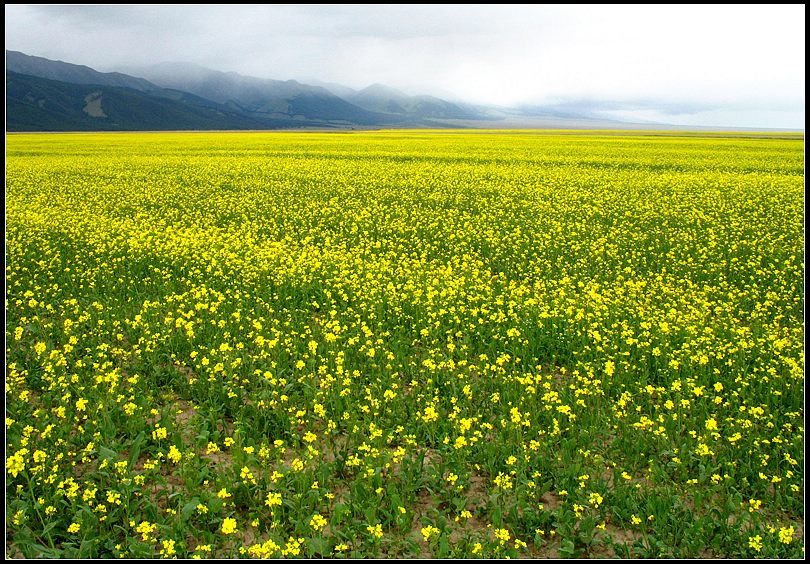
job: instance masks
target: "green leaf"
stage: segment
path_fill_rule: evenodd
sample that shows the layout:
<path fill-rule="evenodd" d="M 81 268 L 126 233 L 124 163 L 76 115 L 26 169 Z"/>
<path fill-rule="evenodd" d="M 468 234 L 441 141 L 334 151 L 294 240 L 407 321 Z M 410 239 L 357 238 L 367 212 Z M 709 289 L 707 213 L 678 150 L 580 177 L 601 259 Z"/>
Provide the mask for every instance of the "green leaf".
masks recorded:
<path fill-rule="evenodd" d="M 450 553 L 450 548 L 448 540 L 446 535 L 442 535 L 439 539 L 438 547 L 438 551 L 437 558 L 446 558 Z"/>
<path fill-rule="evenodd" d="M 180 514 L 180 520 L 182 524 L 187 521 L 195 510 L 200 501 L 199 497 L 194 497 L 187 503 L 183 507 Z"/>
<path fill-rule="evenodd" d="M 373 524 L 376 522 L 376 506 L 374 506 L 367 508 L 364 512 L 364 516 L 365 516 L 368 523 Z"/>
<path fill-rule="evenodd" d="M 561 544 L 560 549 L 559 547 L 559 552 L 561 556 L 569 557 L 573 557 L 576 551 L 575 545 L 572 539 L 564 539 Z"/>
<path fill-rule="evenodd" d="M 130 469 L 134 468 L 140 454 L 141 450 L 142 443 L 144 442 L 146 436 L 144 431 L 141 431 L 136 437 L 133 441 L 128 462 Z"/>
<path fill-rule="evenodd" d="M 100 446 L 98 452 L 100 458 L 104 459 L 108 459 L 114 462 L 118 459 L 118 453 L 109 448 L 104 446 Z"/>
<path fill-rule="evenodd" d="M 330 556 L 331 552 L 329 545 L 326 540 L 322 537 L 315 537 L 308 541 L 309 546 L 313 553 L 313 556 L 320 557 L 325 557 Z"/>

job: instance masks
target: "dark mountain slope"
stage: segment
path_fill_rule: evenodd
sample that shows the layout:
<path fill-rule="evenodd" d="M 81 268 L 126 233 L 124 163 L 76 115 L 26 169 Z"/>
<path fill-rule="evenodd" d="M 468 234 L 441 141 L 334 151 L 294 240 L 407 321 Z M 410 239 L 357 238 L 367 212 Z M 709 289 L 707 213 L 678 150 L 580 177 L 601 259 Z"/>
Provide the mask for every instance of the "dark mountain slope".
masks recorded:
<path fill-rule="evenodd" d="M 6 127 L 7 131 L 148 130 L 267 129 L 310 125 L 290 119 L 254 119 L 209 101 L 181 92 L 163 91 L 160 97 L 132 89 L 101 85 L 67 83 L 7 71 L 6 78 Z"/>

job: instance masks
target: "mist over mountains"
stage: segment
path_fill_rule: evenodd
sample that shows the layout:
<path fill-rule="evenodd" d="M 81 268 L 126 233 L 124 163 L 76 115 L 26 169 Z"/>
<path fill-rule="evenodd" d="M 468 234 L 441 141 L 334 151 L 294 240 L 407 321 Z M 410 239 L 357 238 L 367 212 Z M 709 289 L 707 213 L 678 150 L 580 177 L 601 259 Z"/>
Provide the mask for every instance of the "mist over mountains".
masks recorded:
<path fill-rule="evenodd" d="M 650 129 L 662 126 L 656 123 L 636 124 L 606 119 L 584 107 L 526 106 L 512 108 L 467 104 L 428 95 L 409 95 L 383 84 L 373 84 L 361 90 L 334 83 L 307 84 L 294 80 L 275 80 L 219 71 L 188 63 L 167 63 L 123 69 L 128 72 L 100 72 L 87 66 L 49 59 L 6 50 L 6 131 L 50 131 L 229 130 L 395 128 L 411 127 L 430 128 L 487 128 Z"/>

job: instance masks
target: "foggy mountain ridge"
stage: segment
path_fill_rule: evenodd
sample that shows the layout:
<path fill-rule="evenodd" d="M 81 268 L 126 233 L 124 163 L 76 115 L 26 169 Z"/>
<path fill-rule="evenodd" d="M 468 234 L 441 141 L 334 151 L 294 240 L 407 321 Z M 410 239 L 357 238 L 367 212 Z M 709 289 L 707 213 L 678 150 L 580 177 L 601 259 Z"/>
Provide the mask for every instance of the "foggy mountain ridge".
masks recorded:
<path fill-rule="evenodd" d="M 214 71 L 194 64 L 182 63 L 163 63 L 138 69 L 138 73 L 157 84 L 187 91 L 223 103 L 236 102 L 250 111 L 259 111 L 282 107 L 284 102 L 296 97 L 306 97 L 334 105 L 331 111 L 340 112 L 341 117 L 350 115 L 352 119 L 366 119 L 368 123 L 398 123 L 409 120 L 440 119 L 482 119 L 483 115 L 469 108 L 431 96 L 409 96 L 388 86 L 375 84 L 359 91 L 337 84 L 321 86 L 305 84 L 294 80 L 283 81 L 246 76 L 233 72 Z M 341 102 L 349 104 L 355 108 L 344 106 Z M 357 107 L 364 112 L 359 114 Z M 293 111 L 297 109 L 293 103 Z"/>
<path fill-rule="evenodd" d="M 359 90 L 332 83 L 307 84 L 294 80 L 276 80 L 213 70 L 190 63 L 166 63 L 128 69 L 139 76 L 117 72 L 100 72 L 88 67 L 7 50 L 7 130 L 71 130 L 79 117 L 83 130 L 96 124 L 100 129 L 109 129 L 112 122 L 81 113 L 83 107 L 77 91 L 63 85 L 74 84 L 121 88 L 99 98 L 100 112 L 115 99 L 120 111 L 123 98 L 131 101 L 136 106 L 118 126 L 127 130 L 150 129 L 268 129 L 309 127 L 339 129 L 357 127 L 556 128 L 588 129 L 634 127 L 650 128 L 652 124 L 634 124 L 606 118 L 575 106 L 527 106 L 508 108 L 452 102 L 430 95 L 409 95 L 386 85 L 376 83 Z M 139 111 L 148 107 L 161 109 L 168 122 L 156 122 Z M 15 89 L 9 91 L 10 73 L 20 73 L 13 78 Z M 19 90 L 26 83 L 34 90 L 27 93 Z M 37 82 L 33 77 L 54 81 L 50 83 Z"/>
<path fill-rule="evenodd" d="M 386 85 L 376 83 L 345 98 L 352 103 L 368 110 L 403 115 L 419 119 L 429 118 L 450 119 L 481 119 L 486 116 L 470 106 L 450 102 L 433 96 L 425 95 L 410 96 Z"/>
<path fill-rule="evenodd" d="M 163 63 L 141 68 L 139 72 L 147 79 L 161 86 L 189 92 L 239 110 L 253 117 L 300 116 L 305 119 L 326 120 L 339 120 L 361 125 L 396 124 L 399 119 L 369 111 L 353 105 L 323 88 L 300 83 L 294 80 L 283 81 L 244 76 L 234 72 L 215 71 L 198 65 L 183 63 Z"/>
<path fill-rule="evenodd" d="M 28 55 L 21 52 L 6 50 L 6 70 L 22 74 L 60 81 L 78 84 L 91 84 L 124 87 L 145 92 L 153 92 L 161 89 L 147 80 L 116 72 L 103 73 L 86 66 L 59 61 L 55 61 L 41 57 Z"/>

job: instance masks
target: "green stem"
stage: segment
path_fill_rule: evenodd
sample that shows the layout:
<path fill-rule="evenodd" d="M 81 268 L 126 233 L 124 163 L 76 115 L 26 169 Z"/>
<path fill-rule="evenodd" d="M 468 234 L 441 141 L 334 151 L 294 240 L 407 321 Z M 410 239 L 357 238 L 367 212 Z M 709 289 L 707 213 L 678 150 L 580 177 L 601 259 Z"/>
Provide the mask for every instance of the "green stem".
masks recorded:
<path fill-rule="evenodd" d="M 37 500 L 34 494 L 30 475 L 26 472 L 26 479 L 33 506 L 38 519 L 42 526 L 43 530 L 45 529 L 46 525 L 44 518 L 42 514 L 37 507 Z M 55 547 L 53 540 L 51 536 L 50 531 L 45 532 L 49 548 L 54 549 Z"/>

